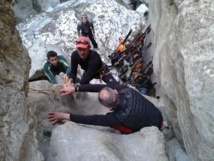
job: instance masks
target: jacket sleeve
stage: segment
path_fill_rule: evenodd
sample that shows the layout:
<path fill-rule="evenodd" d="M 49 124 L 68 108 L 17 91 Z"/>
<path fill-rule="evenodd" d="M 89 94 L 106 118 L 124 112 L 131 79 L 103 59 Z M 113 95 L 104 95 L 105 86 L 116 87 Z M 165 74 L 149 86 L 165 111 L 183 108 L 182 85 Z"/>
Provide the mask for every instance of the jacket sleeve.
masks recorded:
<path fill-rule="evenodd" d="M 123 89 L 128 87 L 125 85 L 115 85 L 99 84 L 85 84 L 78 87 L 78 89 L 79 92 L 100 92 L 100 90 L 106 87 L 112 88 L 113 89 L 117 89 L 115 90 L 119 91 Z"/>
<path fill-rule="evenodd" d="M 78 55 L 77 51 L 74 51 L 71 56 L 71 70 L 69 74 L 69 77 L 73 79 L 74 81 L 76 79 L 77 71 L 78 63 L 78 59 L 77 55 Z"/>
<path fill-rule="evenodd" d="M 82 115 L 78 115 L 70 114 L 70 120 L 77 123 L 92 125 L 106 126 L 113 127 L 111 126 L 121 125 L 120 121 L 117 118 L 114 112 L 110 112 L 105 115 L 88 115 L 90 116 Z"/>
<path fill-rule="evenodd" d="M 46 75 L 51 83 L 53 84 L 57 84 L 56 79 L 55 81 L 55 76 L 53 74 L 50 69 L 50 66 L 47 61 L 43 64 L 43 70 Z"/>
<path fill-rule="evenodd" d="M 66 73 L 68 75 L 69 75 L 71 71 L 71 67 L 68 63 L 64 56 L 60 55 L 59 58 L 59 62 L 61 62 L 62 63 L 65 70 L 65 71 L 62 72 Z"/>
<path fill-rule="evenodd" d="M 107 87 L 107 85 L 105 84 L 85 84 L 80 86 L 79 85 L 78 91 L 81 92 L 98 92 L 105 87 Z"/>

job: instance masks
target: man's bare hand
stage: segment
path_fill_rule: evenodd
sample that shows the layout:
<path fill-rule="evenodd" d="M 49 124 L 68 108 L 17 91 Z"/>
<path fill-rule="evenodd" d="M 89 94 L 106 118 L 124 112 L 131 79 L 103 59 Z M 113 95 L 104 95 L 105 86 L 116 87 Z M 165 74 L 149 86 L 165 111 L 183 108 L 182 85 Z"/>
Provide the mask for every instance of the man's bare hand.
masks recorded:
<path fill-rule="evenodd" d="M 66 83 L 69 79 L 68 75 L 66 74 L 64 74 L 63 77 L 63 82 Z"/>
<path fill-rule="evenodd" d="M 70 84 L 72 81 L 71 77 L 70 79 L 69 76 L 66 74 L 63 75 L 63 80 L 64 84 Z"/>
<path fill-rule="evenodd" d="M 48 119 L 53 125 L 57 123 L 59 121 L 66 120 L 70 120 L 70 114 L 69 113 L 61 112 L 50 112 L 48 115 Z"/>
<path fill-rule="evenodd" d="M 74 93 L 75 92 L 75 88 L 73 87 L 71 83 L 66 83 L 62 89 L 60 90 L 61 94 L 61 96 L 62 96 Z"/>

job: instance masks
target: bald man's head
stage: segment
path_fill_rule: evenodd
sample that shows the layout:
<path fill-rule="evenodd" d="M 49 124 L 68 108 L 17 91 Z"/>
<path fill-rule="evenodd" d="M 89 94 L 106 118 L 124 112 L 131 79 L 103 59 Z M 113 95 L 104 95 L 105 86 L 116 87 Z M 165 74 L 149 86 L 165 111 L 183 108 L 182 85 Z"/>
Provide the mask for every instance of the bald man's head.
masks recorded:
<path fill-rule="evenodd" d="M 111 108 L 115 106 L 117 102 L 117 92 L 114 90 L 108 87 L 106 87 L 102 89 L 99 93 L 98 98 L 100 103 L 106 107 L 107 107 Z"/>

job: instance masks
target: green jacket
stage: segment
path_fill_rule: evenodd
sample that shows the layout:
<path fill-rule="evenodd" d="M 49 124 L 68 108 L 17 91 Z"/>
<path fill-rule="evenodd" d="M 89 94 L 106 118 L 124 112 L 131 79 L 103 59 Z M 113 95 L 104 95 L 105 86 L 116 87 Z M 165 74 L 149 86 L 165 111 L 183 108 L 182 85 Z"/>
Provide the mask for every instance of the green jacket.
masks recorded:
<path fill-rule="evenodd" d="M 43 70 L 50 81 L 51 83 L 56 84 L 57 84 L 56 80 L 55 79 L 55 75 L 57 75 L 61 72 L 66 73 L 68 75 L 69 75 L 71 71 L 71 67 L 66 60 L 64 56 L 60 55 L 58 57 L 58 65 L 56 66 L 51 65 L 51 64 L 47 59 L 44 63 L 43 66 Z"/>

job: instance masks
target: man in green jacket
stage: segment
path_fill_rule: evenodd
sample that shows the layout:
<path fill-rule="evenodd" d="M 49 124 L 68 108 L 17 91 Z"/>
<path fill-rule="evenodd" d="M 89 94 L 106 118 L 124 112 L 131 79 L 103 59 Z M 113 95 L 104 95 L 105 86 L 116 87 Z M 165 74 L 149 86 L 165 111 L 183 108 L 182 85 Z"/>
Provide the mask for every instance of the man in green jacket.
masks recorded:
<path fill-rule="evenodd" d="M 54 51 L 50 51 L 47 53 L 47 57 L 48 59 L 44 62 L 43 66 L 43 70 L 46 75 L 51 83 L 53 84 L 57 84 L 55 77 L 57 75 L 61 73 L 62 72 L 66 74 L 63 77 L 64 80 L 64 77 L 68 75 L 71 71 L 71 67 L 67 62 L 64 56 L 60 55 L 58 56 L 56 52 Z"/>

